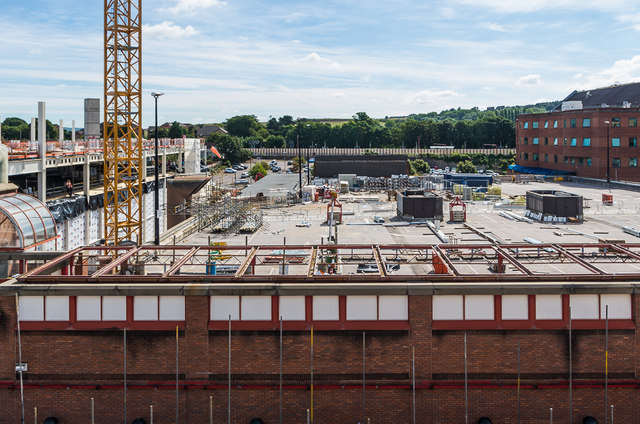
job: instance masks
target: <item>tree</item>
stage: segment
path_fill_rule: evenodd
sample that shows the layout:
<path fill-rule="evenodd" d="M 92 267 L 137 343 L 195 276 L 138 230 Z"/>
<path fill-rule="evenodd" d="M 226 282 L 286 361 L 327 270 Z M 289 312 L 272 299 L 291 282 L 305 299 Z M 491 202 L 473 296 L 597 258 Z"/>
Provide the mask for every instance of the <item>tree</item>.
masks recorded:
<path fill-rule="evenodd" d="M 304 157 L 300 157 L 301 161 L 300 163 L 299 158 L 298 156 L 297 156 L 292 159 L 292 171 L 294 172 L 298 172 L 299 168 L 299 164 L 302 163 L 302 165 L 306 164 L 306 160 Z"/>
<path fill-rule="evenodd" d="M 457 163 L 456 170 L 459 173 L 476 173 L 477 171 L 476 166 L 469 160 L 465 160 Z"/>
<path fill-rule="evenodd" d="M 264 143 L 265 147 L 270 148 L 282 148 L 286 147 L 285 144 L 285 140 L 283 136 L 281 135 L 268 135 L 270 136 L 266 139 Z"/>
<path fill-rule="evenodd" d="M 225 121 L 225 127 L 229 134 L 230 135 L 240 137 L 248 137 L 264 139 L 268 137 L 269 133 L 258 121 L 256 115 L 241 115 L 230 118 Z"/>
<path fill-rule="evenodd" d="M 206 141 L 207 145 L 213 145 L 224 158 L 232 164 L 236 164 L 246 160 L 250 157 L 250 152 L 242 147 L 240 140 L 227 134 L 214 133 L 207 137 Z"/>
<path fill-rule="evenodd" d="M 172 139 L 182 138 L 182 137 L 184 133 L 183 129 L 180 124 L 176 121 L 174 121 L 171 126 L 168 132 L 168 137 Z"/>
<path fill-rule="evenodd" d="M 430 169 L 430 167 L 428 163 L 422 159 L 416 159 L 416 160 L 410 162 L 414 174 L 420 175 L 429 173 Z"/>
<path fill-rule="evenodd" d="M 261 161 L 252 166 L 250 170 L 249 169 L 249 174 L 252 178 L 256 178 L 257 175 L 257 179 L 259 179 L 266 175 L 267 175 L 269 167 L 267 163 L 265 161 Z"/>

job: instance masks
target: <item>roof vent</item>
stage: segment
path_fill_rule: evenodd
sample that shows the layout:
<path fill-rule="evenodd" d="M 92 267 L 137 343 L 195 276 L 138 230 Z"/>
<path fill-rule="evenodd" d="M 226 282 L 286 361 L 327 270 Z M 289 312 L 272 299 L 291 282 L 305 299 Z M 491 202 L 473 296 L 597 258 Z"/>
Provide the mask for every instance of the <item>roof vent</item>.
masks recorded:
<path fill-rule="evenodd" d="M 585 99 L 587 99 L 592 96 L 591 91 L 587 91 L 585 95 Z"/>
<path fill-rule="evenodd" d="M 622 103 L 622 107 L 625 108 L 630 108 L 631 106 L 631 102 L 627 101 L 623 101 Z"/>
<path fill-rule="evenodd" d="M 602 103 L 601 106 L 602 108 L 606 108 L 610 106 L 606 103 Z"/>

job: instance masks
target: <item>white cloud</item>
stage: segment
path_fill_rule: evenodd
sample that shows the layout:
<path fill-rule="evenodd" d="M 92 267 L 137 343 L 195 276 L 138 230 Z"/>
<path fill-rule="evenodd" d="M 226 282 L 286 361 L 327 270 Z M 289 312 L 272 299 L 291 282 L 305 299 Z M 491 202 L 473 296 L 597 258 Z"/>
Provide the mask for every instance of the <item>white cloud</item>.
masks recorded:
<path fill-rule="evenodd" d="M 164 9 L 159 9 L 162 11 L 172 13 L 183 13 L 192 14 L 196 11 L 200 9 L 206 9 L 211 7 L 225 5 L 226 2 L 218 0 L 178 0 L 174 6 Z"/>
<path fill-rule="evenodd" d="M 530 74 L 517 79 L 519 80 L 515 83 L 520 86 L 523 85 L 537 85 L 541 84 L 541 78 L 539 74 Z"/>
<path fill-rule="evenodd" d="M 620 84 L 640 81 L 640 55 L 636 55 L 630 59 L 624 59 L 616 61 L 612 66 L 592 75 L 585 75 L 584 82 L 575 85 L 574 88 L 579 89 L 585 89 L 609 86 L 613 84 Z"/>
<path fill-rule="evenodd" d="M 340 65 L 336 62 L 326 58 L 321 57 L 317 52 L 312 52 L 304 57 L 302 60 L 304 62 L 319 64 L 325 65 L 336 69 L 340 67 Z"/>
<path fill-rule="evenodd" d="M 454 0 L 457 4 L 492 10 L 499 13 L 531 13 L 544 10 L 557 9 L 589 10 L 616 11 L 625 6 L 625 0 L 610 0 L 606 2 L 599 0 L 536 0 L 516 1 L 494 0 Z"/>
<path fill-rule="evenodd" d="M 342 99 L 346 98 L 346 94 L 344 93 L 338 92 L 333 95 L 333 98 L 338 99 Z"/>
<path fill-rule="evenodd" d="M 502 25 L 494 23 L 485 22 L 480 24 L 480 28 L 498 32 L 510 32 L 502 26 Z"/>
<path fill-rule="evenodd" d="M 452 90 L 430 91 L 432 90 L 422 90 L 409 98 L 406 103 L 413 104 L 433 104 L 441 101 L 445 99 L 449 99 L 459 97 L 463 96 L 462 95 Z"/>
<path fill-rule="evenodd" d="M 181 27 L 169 21 L 165 21 L 155 25 L 143 25 L 143 29 L 144 35 L 153 38 L 183 38 L 192 36 L 198 34 L 198 31 L 189 24 L 185 27 Z"/>

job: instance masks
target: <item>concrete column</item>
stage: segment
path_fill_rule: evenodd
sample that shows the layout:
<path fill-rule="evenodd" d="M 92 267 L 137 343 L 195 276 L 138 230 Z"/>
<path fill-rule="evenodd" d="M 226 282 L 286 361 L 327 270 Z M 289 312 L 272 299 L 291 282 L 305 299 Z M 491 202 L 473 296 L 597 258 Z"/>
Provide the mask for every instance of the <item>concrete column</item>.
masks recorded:
<path fill-rule="evenodd" d="M 178 151 L 177 156 L 177 166 L 179 170 L 184 170 L 183 163 L 183 158 L 184 146 Z"/>
<path fill-rule="evenodd" d="M 166 178 L 167 168 L 167 159 L 166 148 L 163 148 L 162 151 L 162 168 L 161 170 L 163 179 L 164 178 Z"/>
<path fill-rule="evenodd" d="M 148 157 L 146 149 L 144 152 L 143 150 L 143 161 L 142 159 L 143 166 L 141 170 L 141 179 L 143 182 L 146 181 L 147 175 L 147 163 Z"/>
<path fill-rule="evenodd" d="M 88 202 L 89 201 L 90 187 L 90 156 L 88 152 L 85 152 L 84 156 L 83 173 L 83 192 Z M 85 232 L 85 245 L 91 244 L 91 238 L 89 229 L 91 225 L 91 210 L 87 209 L 84 214 Z M 75 134 L 75 123 L 76 122 L 72 121 L 72 127 L 73 125 L 72 133 Z M 72 140 L 75 138 L 73 134 L 72 136 Z M 75 144 L 74 147 L 75 150 Z"/>
<path fill-rule="evenodd" d="M 40 152 L 39 154 L 40 164 L 38 175 L 38 199 L 42 201 L 43 203 L 46 202 L 46 151 L 47 147 L 46 138 L 46 106 L 45 102 L 38 102 L 38 140 Z"/>
<path fill-rule="evenodd" d="M 59 141 L 61 144 L 64 140 L 64 130 L 63 121 L 62 118 L 59 122 Z"/>
<path fill-rule="evenodd" d="M 36 140 L 36 118 L 31 118 L 30 133 L 30 140 L 32 144 L 35 144 Z"/>
<path fill-rule="evenodd" d="M 75 150 L 76 134 L 75 120 L 72 120 L 72 131 L 71 140 L 73 144 Z"/>

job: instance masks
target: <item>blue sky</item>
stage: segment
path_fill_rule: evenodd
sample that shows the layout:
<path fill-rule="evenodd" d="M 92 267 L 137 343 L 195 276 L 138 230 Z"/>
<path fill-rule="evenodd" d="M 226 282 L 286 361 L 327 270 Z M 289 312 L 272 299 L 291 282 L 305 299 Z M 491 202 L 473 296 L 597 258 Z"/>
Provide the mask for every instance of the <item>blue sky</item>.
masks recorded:
<path fill-rule="evenodd" d="M 572 91 L 640 80 L 640 3 L 628 0 L 534 0 L 361 1 L 157 0 L 143 0 L 143 126 L 154 124 L 152 90 L 165 92 L 159 103 L 159 121 L 219 122 L 238 114 L 254 114 L 262 120 L 287 114 L 297 118 L 350 117 L 361 110 L 376 118 L 462 107 L 512 105 L 561 99 Z M 55 122 L 63 118 L 67 127 L 73 118 L 82 127 L 84 97 L 102 98 L 103 48 L 103 1 L 69 0 L 5 0 L 0 18 L 0 119 L 15 115 L 27 120 L 37 114 L 37 101 L 47 101 L 47 118 Z"/>

